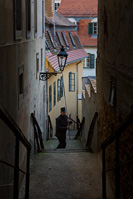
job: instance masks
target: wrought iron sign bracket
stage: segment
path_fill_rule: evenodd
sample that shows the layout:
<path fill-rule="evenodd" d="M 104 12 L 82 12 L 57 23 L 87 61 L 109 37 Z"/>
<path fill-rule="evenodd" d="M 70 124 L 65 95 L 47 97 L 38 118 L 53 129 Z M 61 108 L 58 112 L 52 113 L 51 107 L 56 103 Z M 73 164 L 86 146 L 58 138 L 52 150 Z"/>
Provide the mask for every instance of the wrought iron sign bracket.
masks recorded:
<path fill-rule="evenodd" d="M 57 74 L 61 74 L 61 72 L 40 72 L 40 77 L 38 78 L 42 81 L 45 81 L 49 79 L 50 77 L 54 75 L 55 76 L 57 76 Z"/>

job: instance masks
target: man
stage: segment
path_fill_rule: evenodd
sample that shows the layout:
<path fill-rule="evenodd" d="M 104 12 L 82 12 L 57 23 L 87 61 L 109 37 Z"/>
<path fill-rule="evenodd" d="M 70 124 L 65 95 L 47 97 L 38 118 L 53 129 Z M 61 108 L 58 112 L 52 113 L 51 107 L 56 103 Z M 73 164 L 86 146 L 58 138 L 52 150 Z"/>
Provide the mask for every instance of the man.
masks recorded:
<path fill-rule="evenodd" d="M 58 144 L 57 148 L 65 148 L 66 146 L 66 130 L 69 129 L 69 124 L 73 123 L 70 121 L 72 120 L 69 120 L 66 114 L 66 112 L 65 107 L 62 107 L 61 109 L 61 113 L 59 117 L 57 118 L 56 119 L 56 137 L 57 137 L 59 141 L 59 146 Z"/>

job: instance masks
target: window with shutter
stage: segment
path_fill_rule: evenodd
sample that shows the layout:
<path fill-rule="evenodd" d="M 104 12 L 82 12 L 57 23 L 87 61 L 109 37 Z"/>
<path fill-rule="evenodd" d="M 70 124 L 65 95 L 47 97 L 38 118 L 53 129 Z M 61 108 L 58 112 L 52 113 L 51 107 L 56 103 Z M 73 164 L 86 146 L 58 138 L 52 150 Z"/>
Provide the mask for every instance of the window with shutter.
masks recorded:
<path fill-rule="evenodd" d="M 90 54 L 90 68 L 94 68 L 94 54 Z"/>
<path fill-rule="evenodd" d="M 75 73 L 70 72 L 69 75 L 69 91 L 74 92 L 75 90 Z"/>
<path fill-rule="evenodd" d="M 58 102 L 61 98 L 61 80 L 59 78 L 57 81 L 57 100 Z"/>
<path fill-rule="evenodd" d="M 54 105 L 53 103 L 54 107 L 56 104 L 56 82 L 54 82 L 53 89 L 53 94 L 54 98 L 53 101 Z"/>
<path fill-rule="evenodd" d="M 93 35 L 93 23 L 89 23 L 88 26 L 88 33 L 89 35 Z"/>
<path fill-rule="evenodd" d="M 63 76 L 61 76 L 61 97 L 63 97 L 63 85 L 64 87 L 63 82 Z"/>
<path fill-rule="evenodd" d="M 52 109 L 52 86 L 50 84 L 49 89 L 49 111 L 53 110 Z"/>

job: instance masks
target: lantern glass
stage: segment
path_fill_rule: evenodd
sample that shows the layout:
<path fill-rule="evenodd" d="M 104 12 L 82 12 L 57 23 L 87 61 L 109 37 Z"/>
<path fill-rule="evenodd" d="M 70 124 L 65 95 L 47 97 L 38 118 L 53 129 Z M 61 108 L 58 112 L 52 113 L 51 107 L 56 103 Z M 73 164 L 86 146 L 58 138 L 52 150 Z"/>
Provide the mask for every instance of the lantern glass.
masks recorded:
<path fill-rule="evenodd" d="M 58 63 L 59 65 L 60 71 L 63 71 L 66 64 L 68 54 L 66 53 L 63 46 L 62 47 L 58 55 L 57 54 L 58 59 Z"/>

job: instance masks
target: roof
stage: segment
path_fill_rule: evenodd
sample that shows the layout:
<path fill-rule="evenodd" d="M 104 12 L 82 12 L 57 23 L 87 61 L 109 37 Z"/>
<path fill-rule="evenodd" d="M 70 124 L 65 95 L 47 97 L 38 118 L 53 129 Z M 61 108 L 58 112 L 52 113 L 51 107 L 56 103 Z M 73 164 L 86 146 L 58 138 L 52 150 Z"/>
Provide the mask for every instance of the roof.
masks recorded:
<path fill-rule="evenodd" d="M 98 12 L 98 0 L 75 0 L 77 1 L 73 0 L 62 0 L 57 12 L 67 17 L 89 17 L 87 16 L 92 17 L 97 16 Z"/>
<path fill-rule="evenodd" d="M 96 80 L 94 79 L 90 79 L 90 81 L 91 87 L 96 94 L 97 91 L 96 84 Z"/>
<path fill-rule="evenodd" d="M 83 59 L 88 56 L 87 55 L 85 51 L 82 47 L 80 42 L 76 31 L 70 31 L 65 30 L 66 31 L 57 31 L 55 32 L 59 32 L 61 38 L 63 42 L 65 50 L 68 54 L 67 65 L 71 63 L 75 62 Z M 46 49 L 46 56 L 49 62 L 54 69 L 54 70 L 58 71 L 59 69 L 58 65 L 57 54 L 59 53 L 61 46 L 61 45 L 57 36 L 56 34 L 56 42 L 54 42 L 54 43 L 56 47 L 56 51 L 55 51 L 51 41 L 49 35 L 48 31 L 46 31 L 45 35 L 50 47 L 50 51 L 49 53 Z M 65 35 L 68 42 L 69 48 L 68 50 L 67 47 L 62 36 L 62 32 L 64 32 Z M 75 42 L 76 47 L 75 49 L 72 43 L 71 40 L 69 33 L 70 32 L 71 32 L 73 38 Z M 52 33 L 51 34 L 52 36 Z"/>
<path fill-rule="evenodd" d="M 91 35 L 88 35 L 88 23 L 92 22 L 91 21 L 90 19 L 80 19 L 79 21 L 78 28 L 78 32 L 79 38 L 81 42 L 82 45 L 85 46 L 97 46 L 97 38 L 91 38 Z"/>
<path fill-rule="evenodd" d="M 45 23 L 50 25 L 54 25 L 54 24 L 51 20 L 46 17 L 45 18 Z"/>
<path fill-rule="evenodd" d="M 55 13 L 55 24 L 61 26 L 67 26 L 71 27 L 70 26 L 75 27 L 78 26 L 76 25 L 67 19 L 67 18 L 60 14 L 56 12 Z"/>

